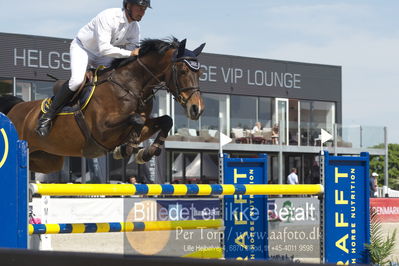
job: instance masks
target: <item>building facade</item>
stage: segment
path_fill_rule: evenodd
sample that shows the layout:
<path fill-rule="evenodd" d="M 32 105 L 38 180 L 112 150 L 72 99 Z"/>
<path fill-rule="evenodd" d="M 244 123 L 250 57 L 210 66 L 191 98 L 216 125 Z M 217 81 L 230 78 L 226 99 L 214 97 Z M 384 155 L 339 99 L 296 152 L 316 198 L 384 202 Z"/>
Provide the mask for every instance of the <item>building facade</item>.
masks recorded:
<path fill-rule="evenodd" d="M 165 150 L 162 155 L 143 166 L 137 166 L 133 159 L 120 161 L 116 161 L 109 155 L 93 160 L 74 158 L 67 159 L 63 171 L 44 178 L 51 180 L 81 182 L 108 182 L 112 180 L 126 181 L 128 177 L 135 176 L 141 182 L 200 183 L 214 183 L 218 181 L 219 131 L 229 136 L 234 140 L 223 149 L 232 156 L 241 157 L 255 156 L 259 153 L 267 153 L 269 157 L 269 183 L 285 183 L 291 168 L 297 168 L 300 183 L 318 183 L 319 170 L 318 161 L 322 143 L 320 137 L 322 128 L 334 137 L 322 146 L 333 153 L 349 155 L 367 151 L 374 155 L 385 154 L 385 128 L 365 127 L 358 126 L 350 127 L 342 125 L 342 87 L 341 66 L 335 66 L 204 53 L 200 57 L 202 74 L 200 79 L 201 91 L 205 102 L 206 110 L 198 121 L 188 120 L 181 108 L 166 91 L 157 91 L 153 116 L 167 114 L 173 117 L 174 125 L 165 144 Z M 71 40 L 45 37 L 0 33 L 0 95 L 8 94 L 18 96 L 27 101 L 41 99 L 52 95 L 53 80 L 49 75 L 61 79 L 68 79 L 70 67 L 69 44 Z M 258 121 L 261 125 L 259 130 L 253 127 Z"/>

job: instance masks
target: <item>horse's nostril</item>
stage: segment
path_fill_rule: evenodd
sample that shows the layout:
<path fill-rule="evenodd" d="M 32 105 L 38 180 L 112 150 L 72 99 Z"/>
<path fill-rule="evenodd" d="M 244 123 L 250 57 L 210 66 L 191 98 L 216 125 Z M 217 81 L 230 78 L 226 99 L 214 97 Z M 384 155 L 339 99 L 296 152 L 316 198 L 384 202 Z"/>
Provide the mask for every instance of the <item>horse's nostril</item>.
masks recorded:
<path fill-rule="evenodd" d="M 190 111 L 191 117 L 196 118 L 198 116 L 199 112 L 199 107 L 196 105 L 192 105 L 190 109 Z"/>

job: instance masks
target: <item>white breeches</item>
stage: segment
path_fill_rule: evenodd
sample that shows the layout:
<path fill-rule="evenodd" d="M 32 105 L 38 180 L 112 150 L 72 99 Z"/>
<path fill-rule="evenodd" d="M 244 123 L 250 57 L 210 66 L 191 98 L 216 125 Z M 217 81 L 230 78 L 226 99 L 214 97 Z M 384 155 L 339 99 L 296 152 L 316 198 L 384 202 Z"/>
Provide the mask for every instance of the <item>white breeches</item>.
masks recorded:
<path fill-rule="evenodd" d="M 72 42 L 70 46 L 70 58 L 71 76 L 69 82 L 69 87 L 71 91 L 76 91 L 84 80 L 85 74 L 88 66 L 92 66 L 92 67 L 96 68 L 101 65 L 109 66 L 113 59 L 113 58 L 105 56 L 101 57 L 95 55 L 89 51 L 84 48 L 80 41 L 75 38 Z"/>

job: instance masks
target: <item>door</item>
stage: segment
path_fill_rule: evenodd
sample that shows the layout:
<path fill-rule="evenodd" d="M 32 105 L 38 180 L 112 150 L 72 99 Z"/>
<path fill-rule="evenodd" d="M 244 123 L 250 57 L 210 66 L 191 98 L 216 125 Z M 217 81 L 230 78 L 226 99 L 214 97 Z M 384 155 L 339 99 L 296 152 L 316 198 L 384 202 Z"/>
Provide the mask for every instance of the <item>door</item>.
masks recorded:
<path fill-rule="evenodd" d="M 288 99 L 278 98 L 275 99 L 276 102 L 275 107 L 275 119 L 274 123 L 279 125 L 279 129 L 280 135 L 281 140 L 280 140 L 282 145 L 287 145 L 288 143 L 288 133 L 289 127 L 288 123 L 289 119 L 288 112 Z"/>

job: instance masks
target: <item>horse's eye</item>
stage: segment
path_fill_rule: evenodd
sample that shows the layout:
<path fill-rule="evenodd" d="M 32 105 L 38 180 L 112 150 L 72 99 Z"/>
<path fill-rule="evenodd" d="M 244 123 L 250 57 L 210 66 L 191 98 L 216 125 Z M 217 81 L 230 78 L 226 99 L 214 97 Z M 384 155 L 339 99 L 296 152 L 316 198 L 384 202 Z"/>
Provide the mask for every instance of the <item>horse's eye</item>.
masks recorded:
<path fill-rule="evenodd" d="M 182 70 L 179 70 L 179 74 L 182 75 L 188 74 L 187 73 L 188 71 L 184 69 L 180 69 Z"/>

